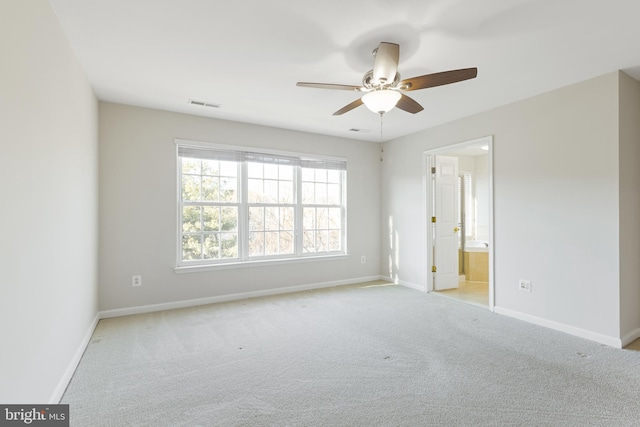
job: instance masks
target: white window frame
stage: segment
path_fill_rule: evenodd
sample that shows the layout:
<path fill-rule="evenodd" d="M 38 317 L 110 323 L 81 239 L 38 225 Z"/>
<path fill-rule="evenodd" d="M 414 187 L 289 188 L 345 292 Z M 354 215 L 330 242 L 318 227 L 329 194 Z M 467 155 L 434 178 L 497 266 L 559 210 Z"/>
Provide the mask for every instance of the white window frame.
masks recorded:
<path fill-rule="evenodd" d="M 206 269 L 212 269 L 246 267 L 257 264 L 274 263 L 304 262 L 348 257 L 346 219 L 347 212 L 346 197 L 347 178 L 346 159 L 337 157 L 319 155 L 213 143 L 180 139 L 175 139 L 176 149 L 177 214 L 176 241 L 176 272 L 181 272 Z M 182 165 L 179 151 L 181 147 L 205 150 L 219 150 L 237 153 L 240 158 L 243 153 L 248 153 L 250 158 L 252 154 L 280 156 L 295 158 L 308 165 L 329 165 L 329 168 L 336 167 L 341 167 L 340 191 L 341 227 L 341 250 L 304 253 L 303 248 L 303 207 L 310 206 L 302 204 L 301 174 L 302 166 L 298 165 L 294 168 L 293 175 L 294 199 L 294 253 L 290 254 L 255 257 L 249 257 L 249 207 L 256 205 L 248 202 L 248 164 L 251 160 L 238 160 L 238 198 L 237 202 L 239 206 L 238 217 L 238 258 L 228 259 L 214 259 L 190 261 L 182 261 L 182 216 L 183 212 L 182 189 Z"/>
<path fill-rule="evenodd" d="M 240 207 L 246 214 L 246 222 L 244 229 L 247 234 L 251 234 L 250 225 L 249 209 L 253 207 L 263 208 L 276 207 L 289 207 L 293 208 L 294 222 L 294 234 L 293 238 L 294 250 L 293 254 L 252 256 L 249 252 L 248 237 L 243 243 L 248 243 L 243 246 L 246 250 L 243 257 L 244 261 L 248 262 L 255 261 L 298 257 L 296 240 L 297 208 L 297 200 L 299 200 L 297 196 L 298 168 L 293 168 L 292 175 L 292 181 L 293 191 L 292 189 L 293 201 L 290 203 L 277 203 L 255 202 L 248 202 L 248 191 L 243 192 L 247 195 L 241 200 Z M 249 176 L 247 171 L 249 162 L 242 162 L 242 174 L 240 177 L 243 187 L 248 185 Z M 263 181 L 269 179 L 262 177 Z M 266 228 L 263 232 L 267 232 Z"/>

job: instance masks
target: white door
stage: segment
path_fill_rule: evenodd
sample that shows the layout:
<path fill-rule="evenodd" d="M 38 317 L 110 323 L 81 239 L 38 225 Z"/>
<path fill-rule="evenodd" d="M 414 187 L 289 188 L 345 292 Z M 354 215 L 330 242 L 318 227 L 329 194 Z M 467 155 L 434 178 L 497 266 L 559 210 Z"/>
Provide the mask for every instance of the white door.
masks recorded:
<path fill-rule="evenodd" d="M 457 194 L 458 172 L 458 161 L 457 157 L 435 156 L 435 196 L 434 200 L 435 206 L 434 241 L 434 290 L 441 290 L 458 288 L 459 274 L 458 259 L 458 249 L 459 245 L 458 236 L 458 207 Z"/>

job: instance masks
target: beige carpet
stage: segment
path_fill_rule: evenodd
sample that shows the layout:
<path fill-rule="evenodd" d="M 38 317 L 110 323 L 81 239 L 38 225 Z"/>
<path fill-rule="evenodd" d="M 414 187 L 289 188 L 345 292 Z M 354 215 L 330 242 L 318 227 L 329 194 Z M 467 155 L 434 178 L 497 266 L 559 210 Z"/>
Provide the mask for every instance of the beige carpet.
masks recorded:
<path fill-rule="evenodd" d="M 630 350 L 636 351 L 640 351 L 640 339 L 638 339 L 636 340 L 625 347 L 625 349 Z"/>
<path fill-rule="evenodd" d="M 372 283 L 111 319 L 100 322 L 62 402 L 70 405 L 71 426 L 587 426 L 640 426 L 640 352 L 615 349 L 491 313 L 484 309 L 397 286 Z"/>
<path fill-rule="evenodd" d="M 437 291 L 436 293 L 442 296 L 446 296 L 460 301 L 485 307 L 489 307 L 489 284 L 486 282 L 471 282 L 465 281 L 459 283 L 457 288 L 447 290 Z"/>

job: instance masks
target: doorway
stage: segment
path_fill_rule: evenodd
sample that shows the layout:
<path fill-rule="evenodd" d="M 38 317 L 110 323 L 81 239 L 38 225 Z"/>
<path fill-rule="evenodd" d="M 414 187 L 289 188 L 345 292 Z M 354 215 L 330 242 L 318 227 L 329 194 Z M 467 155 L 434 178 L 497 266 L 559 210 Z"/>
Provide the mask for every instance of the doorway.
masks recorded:
<path fill-rule="evenodd" d="M 493 136 L 481 138 L 424 152 L 425 214 L 427 221 L 426 243 L 427 247 L 427 291 L 440 295 L 487 308 L 492 311 L 495 303 L 493 273 L 494 245 L 493 234 Z"/>

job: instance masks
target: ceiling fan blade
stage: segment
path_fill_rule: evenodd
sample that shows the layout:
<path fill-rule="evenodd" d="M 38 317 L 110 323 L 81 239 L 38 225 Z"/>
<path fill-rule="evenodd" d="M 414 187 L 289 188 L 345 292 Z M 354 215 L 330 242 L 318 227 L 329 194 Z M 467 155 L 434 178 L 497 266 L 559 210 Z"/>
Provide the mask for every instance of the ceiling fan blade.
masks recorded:
<path fill-rule="evenodd" d="M 360 91 L 362 88 L 359 86 L 346 85 L 336 84 L 314 83 L 308 82 L 298 82 L 295 86 L 304 87 L 315 88 L 326 89 L 343 90 L 356 91 Z"/>
<path fill-rule="evenodd" d="M 423 110 L 423 107 L 417 102 L 413 99 L 403 94 L 402 96 L 396 105 L 396 107 L 400 109 L 410 113 L 415 114 Z"/>
<path fill-rule="evenodd" d="M 400 82 L 399 86 L 401 90 L 408 91 L 429 88 L 454 83 L 474 78 L 477 76 L 477 68 L 468 68 L 435 73 L 406 79 Z"/>
<path fill-rule="evenodd" d="M 339 115 L 341 115 L 358 107 L 363 104 L 363 102 L 360 97 L 358 99 L 342 108 L 334 113 L 333 114 L 334 116 Z"/>
<path fill-rule="evenodd" d="M 399 45 L 392 43 L 382 42 L 377 49 L 375 56 L 373 71 L 373 81 L 383 84 L 386 83 L 390 83 L 394 81 L 398 66 L 399 60 Z"/>

